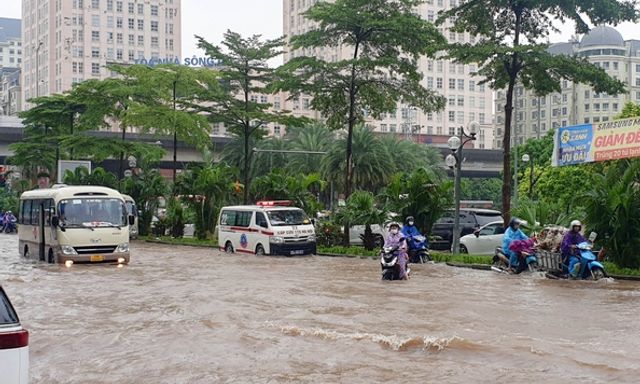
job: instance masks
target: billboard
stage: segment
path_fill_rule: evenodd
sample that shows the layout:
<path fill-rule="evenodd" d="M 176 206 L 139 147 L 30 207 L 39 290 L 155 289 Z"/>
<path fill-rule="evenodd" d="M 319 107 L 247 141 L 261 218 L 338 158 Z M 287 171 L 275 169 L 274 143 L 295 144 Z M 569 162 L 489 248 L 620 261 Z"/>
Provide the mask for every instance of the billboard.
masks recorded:
<path fill-rule="evenodd" d="M 58 160 L 58 171 L 57 175 L 58 175 L 57 183 L 63 183 L 64 174 L 66 170 L 74 172 L 76 168 L 83 167 L 87 168 L 88 172 L 91 173 L 92 169 L 91 165 L 91 161 L 69 160 Z"/>
<path fill-rule="evenodd" d="M 554 149 L 552 161 L 553 166 L 561 166 L 620 159 L 640 157 L 640 118 L 630 118 L 593 124 L 586 124 L 560 128 L 556 131 L 554 139 Z"/>

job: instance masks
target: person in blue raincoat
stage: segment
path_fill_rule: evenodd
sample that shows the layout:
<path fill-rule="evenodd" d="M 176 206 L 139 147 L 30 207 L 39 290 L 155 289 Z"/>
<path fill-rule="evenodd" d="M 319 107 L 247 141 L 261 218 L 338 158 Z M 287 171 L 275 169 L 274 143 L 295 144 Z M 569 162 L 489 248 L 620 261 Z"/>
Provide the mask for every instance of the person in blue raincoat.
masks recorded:
<path fill-rule="evenodd" d="M 561 252 L 563 260 L 563 264 L 568 266 L 568 270 L 571 277 L 576 278 L 578 277 L 581 267 L 580 256 L 580 252 L 576 245 L 587 241 L 581 233 L 582 226 L 581 221 L 575 220 L 570 223 L 571 230 L 565 234 L 561 244 Z"/>
<path fill-rule="evenodd" d="M 519 226 L 523 223 L 520 219 L 513 217 L 510 222 L 509 225 L 504 234 L 502 248 L 504 253 L 509 259 L 510 264 L 511 268 L 517 269 L 519 262 L 518 256 L 517 252 L 514 252 L 509 249 L 509 245 L 516 240 L 527 240 L 529 239 L 527 235 L 523 233 Z"/>
<path fill-rule="evenodd" d="M 416 240 L 415 237 L 422 236 L 420 232 L 415 225 L 415 221 L 413 216 L 408 216 L 405 221 L 405 225 L 403 226 L 401 231 L 404 236 L 408 246 L 409 250 L 417 249 L 422 246 L 422 242 Z M 428 241 L 425 236 L 424 246 L 428 248 Z"/>

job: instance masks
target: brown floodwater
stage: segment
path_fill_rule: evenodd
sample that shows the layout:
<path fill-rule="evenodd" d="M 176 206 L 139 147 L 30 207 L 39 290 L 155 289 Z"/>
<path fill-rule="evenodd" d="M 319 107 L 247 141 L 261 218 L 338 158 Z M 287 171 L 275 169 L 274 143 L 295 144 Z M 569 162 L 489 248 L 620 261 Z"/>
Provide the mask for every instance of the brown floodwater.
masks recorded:
<path fill-rule="evenodd" d="M 431 264 L 414 266 L 412 279 L 405 282 L 381 282 L 378 262 L 370 260 L 320 257 L 281 258 L 223 254 L 211 249 L 166 246 L 139 242 L 132 245 L 132 263 L 122 268 L 104 265 L 76 265 L 71 268 L 22 260 L 17 251 L 17 236 L 0 235 L 0 281 L 16 306 L 23 325 L 30 330 L 31 383 L 379 383 L 397 379 L 405 383 L 637 383 L 640 379 L 640 283 L 606 280 L 594 282 L 548 280 L 540 276 L 510 276 Z"/>

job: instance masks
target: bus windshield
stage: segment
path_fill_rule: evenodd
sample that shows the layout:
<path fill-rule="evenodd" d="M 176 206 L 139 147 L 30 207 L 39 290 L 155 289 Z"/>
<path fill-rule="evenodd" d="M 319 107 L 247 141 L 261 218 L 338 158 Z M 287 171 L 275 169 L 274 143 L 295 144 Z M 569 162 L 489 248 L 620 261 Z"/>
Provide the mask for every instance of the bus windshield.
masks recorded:
<path fill-rule="evenodd" d="M 121 200 L 114 198 L 75 198 L 62 200 L 59 204 L 58 208 L 61 224 L 65 227 L 107 227 L 111 226 L 120 227 L 127 225 L 126 214 L 126 208 L 124 204 Z"/>
<path fill-rule="evenodd" d="M 303 210 L 297 209 L 288 210 L 266 211 L 272 226 L 302 225 L 310 224 L 310 222 Z"/>

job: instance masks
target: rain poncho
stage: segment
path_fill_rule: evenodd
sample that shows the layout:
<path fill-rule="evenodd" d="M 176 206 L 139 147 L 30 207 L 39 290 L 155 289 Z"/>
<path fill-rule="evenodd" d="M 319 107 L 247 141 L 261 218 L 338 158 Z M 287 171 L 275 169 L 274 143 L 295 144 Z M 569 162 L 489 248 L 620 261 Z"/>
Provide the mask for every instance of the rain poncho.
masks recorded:
<path fill-rule="evenodd" d="M 519 240 L 528 240 L 529 238 L 519 229 L 515 230 L 510 227 L 508 227 L 504 234 L 502 248 L 504 253 L 509 259 L 511 266 L 518 266 L 518 260 L 517 253 L 510 250 L 510 245 L 512 241 Z"/>
<path fill-rule="evenodd" d="M 408 256 L 406 251 L 407 245 L 403 234 L 400 232 L 396 234 L 389 233 L 385 241 L 384 247 L 392 247 L 399 246 L 398 257 L 398 263 L 400 270 L 400 279 L 406 278 L 406 265 L 408 260 Z"/>
<path fill-rule="evenodd" d="M 577 249 L 570 247 L 573 245 L 577 245 L 583 242 L 587 241 L 580 232 L 569 231 L 571 232 L 566 233 L 562 241 L 561 248 L 563 264 L 568 265 L 568 271 L 572 276 L 577 277 L 577 272 L 576 265 L 580 263 L 579 257 L 577 256 L 579 251 Z"/>
<path fill-rule="evenodd" d="M 417 249 L 421 243 L 413 238 L 417 236 L 421 236 L 421 234 L 415 225 L 407 225 L 409 224 L 403 226 L 402 233 L 406 239 L 409 249 Z M 428 242 L 425 236 L 424 246 L 428 247 Z"/>

